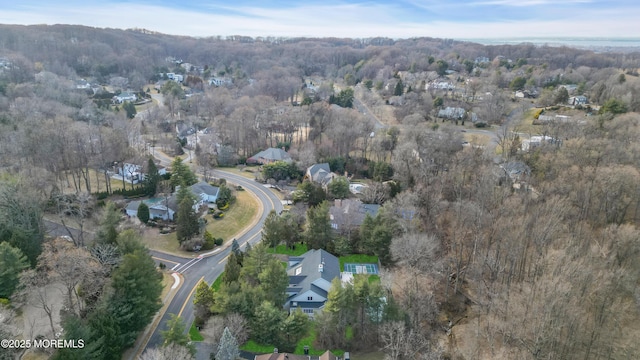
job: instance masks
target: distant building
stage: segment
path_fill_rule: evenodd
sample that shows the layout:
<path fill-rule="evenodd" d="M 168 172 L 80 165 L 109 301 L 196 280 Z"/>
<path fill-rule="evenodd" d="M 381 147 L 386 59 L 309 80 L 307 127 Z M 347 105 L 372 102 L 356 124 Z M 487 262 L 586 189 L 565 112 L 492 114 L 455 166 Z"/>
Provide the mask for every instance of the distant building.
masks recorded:
<path fill-rule="evenodd" d="M 290 256 L 288 262 L 287 273 L 289 277 L 289 285 L 287 289 L 287 300 L 284 307 L 291 312 L 299 308 L 304 313 L 313 318 L 315 314 L 322 311 L 327 300 L 328 293 L 333 279 L 340 278 L 340 264 L 338 258 L 324 250 L 319 249 L 317 250 L 310 250 L 300 256 Z"/>
<path fill-rule="evenodd" d="M 447 107 L 445 109 L 441 109 L 438 113 L 438 117 L 448 119 L 457 119 L 459 120 L 463 118 L 466 112 L 467 111 L 463 108 L 459 108 Z"/>
<path fill-rule="evenodd" d="M 267 164 L 279 161 L 291 162 L 292 161 L 291 157 L 285 150 L 277 148 L 269 148 L 256 154 L 247 159 L 247 163 L 262 164 Z"/>
<path fill-rule="evenodd" d="M 574 106 L 579 105 L 585 105 L 588 103 L 588 99 L 586 96 L 580 95 L 578 96 L 573 96 L 569 98 L 568 103 L 569 104 Z"/>
<path fill-rule="evenodd" d="M 137 96 L 133 93 L 127 92 L 123 92 L 113 97 L 113 102 L 117 104 L 120 104 L 126 101 L 134 102 L 137 101 Z"/>

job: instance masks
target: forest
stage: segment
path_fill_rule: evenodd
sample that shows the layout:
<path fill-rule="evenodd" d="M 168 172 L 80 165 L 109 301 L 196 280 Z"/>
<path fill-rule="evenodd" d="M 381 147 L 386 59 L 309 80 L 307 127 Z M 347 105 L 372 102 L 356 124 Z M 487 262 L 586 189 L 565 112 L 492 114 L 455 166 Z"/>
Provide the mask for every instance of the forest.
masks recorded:
<path fill-rule="evenodd" d="M 66 311 L 61 315 L 95 341 L 82 357 L 118 358 L 160 307 L 160 280 L 134 229 L 118 228 L 118 206 L 104 200 L 135 186 L 109 180 L 126 163 L 146 165 L 158 150 L 170 155 L 193 155 L 192 171 L 207 178 L 216 168 L 247 168 L 248 158 L 267 148 L 284 148 L 294 161 L 255 169 L 260 181 L 294 189 L 289 198 L 297 203 L 286 214 L 272 214 L 264 230 L 267 246 L 303 244 L 340 255 L 353 253 L 379 256 L 382 267 L 379 284 L 369 286 L 357 280 L 351 289 L 334 285 L 323 316 L 316 321 L 317 341 L 326 348 L 379 349 L 387 359 L 631 359 L 640 358 L 640 228 L 640 158 L 633 149 L 640 147 L 640 52 L 615 53 L 528 44 L 490 46 L 447 39 L 252 38 L 246 37 L 189 38 L 137 30 L 100 29 L 78 26 L 0 26 L 0 306 L 19 308 L 24 302 L 25 288 L 43 286 L 49 278 L 65 282 Z M 259 329 L 262 321 L 290 322 L 289 333 L 250 332 L 250 337 L 291 348 L 299 332 L 308 327 L 305 316 L 277 317 L 275 306 L 284 296 L 264 284 L 272 280 L 285 289 L 280 266 L 261 246 L 230 257 L 220 293 L 201 291 L 210 303 L 198 310 L 223 322 L 244 323 L 242 339 L 247 340 L 246 328 Z M 314 217 L 328 216 L 327 201 L 346 197 L 381 206 L 379 214 L 347 232 L 314 225 Z M 324 162 L 340 177 L 366 185 L 362 193 L 354 196 L 337 183 L 324 189 L 303 179 L 306 168 Z M 70 243 L 48 238 L 44 220 L 56 218 L 81 231 Z M 362 314 L 385 294 L 385 315 L 376 321 Z M 99 228 L 92 245 L 84 242 L 83 227 Z M 116 96 L 135 93 L 135 101 L 118 103 Z M 159 193 L 174 185 L 162 180 L 153 186 Z M 72 263 L 88 269 L 81 277 L 71 270 Z M 66 360 L 76 355 L 60 351 L 52 356 Z M 132 286 L 132 282 L 147 283 L 145 290 Z M 355 332 L 347 340 L 344 329 Z M 252 295 L 240 290 L 252 286 Z"/>

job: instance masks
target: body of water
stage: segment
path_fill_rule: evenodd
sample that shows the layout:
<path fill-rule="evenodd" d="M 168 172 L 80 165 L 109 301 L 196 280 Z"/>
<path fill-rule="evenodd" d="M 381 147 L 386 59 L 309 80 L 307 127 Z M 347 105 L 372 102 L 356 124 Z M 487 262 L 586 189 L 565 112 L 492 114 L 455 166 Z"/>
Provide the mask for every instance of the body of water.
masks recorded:
<path fill-rule="evenodd" d="M 576 48 L 580 48 L 602 50 L 615 50 L 622 49 L 633 50 L 635 49 L 640 50 L 640 38 L 591 38 L 585 37 L 579 38 L 549 37 L 533 37 L 529 38 L 488 38 L 466 39 L 459 40 L 474 42 L 486 45 L 513 45 L 527 43 L 539 46 L 545 45 L 550 46 L 566 46 Z"/>

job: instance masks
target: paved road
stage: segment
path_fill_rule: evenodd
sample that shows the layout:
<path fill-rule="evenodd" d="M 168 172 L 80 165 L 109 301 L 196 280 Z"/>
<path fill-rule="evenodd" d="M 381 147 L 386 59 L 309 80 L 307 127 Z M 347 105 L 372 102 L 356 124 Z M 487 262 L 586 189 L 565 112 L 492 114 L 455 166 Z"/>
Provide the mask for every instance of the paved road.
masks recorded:
<path fill-rule="evenodd" d="M 172 313 L 181 316 L 188 328 L 194 320 L 193 302 L 195 287 L 201 279 L 210 284 L 222 273 L 228 255 L 230 251 L 230 246 L 223 250 L 216 253 L 188 258 L 151 251 L 152 255 L 157 262 L 163 262 L 167 267 L 181 274 L 184 281 L 169 305 L 157 328 L 153 332 L 146 346 L 153 347 L 160 345 L 162 341 L 160 331 L 166 329 L 166 322 Z M 247 242 L 254 244 L 259 241 L 263 223 L 270 210 L 282 211 L 282 203 L 271 190 L 258 183 L 238 175 L 217 170 L 213 172 L 215 177 L 226 178 L 228 182 L 239 185 L 256 196 L 262 207 L 258 222 L 237 238 L 242 250 Z M 209 354 L 199 354 L 198 358 L 208 359 Z M 165 161 L 169 159 L 160 159 Z"/>

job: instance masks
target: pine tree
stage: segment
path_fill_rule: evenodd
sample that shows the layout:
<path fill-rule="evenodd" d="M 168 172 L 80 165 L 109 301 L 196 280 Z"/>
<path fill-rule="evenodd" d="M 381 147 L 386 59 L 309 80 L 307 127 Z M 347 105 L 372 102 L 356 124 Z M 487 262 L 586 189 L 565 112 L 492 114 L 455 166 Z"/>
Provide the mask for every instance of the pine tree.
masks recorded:
<path fill-rule="evenodd" d="M 12 246 L 7 242 L 0 242 L 0 298 L 9 298 L 16 288 L 19 283 L 19 274 L 25 269 L 29 267 L 28 261 L 20 249 Z"/>
<path fill-rule="evenodd" d="M 402 80 L 398 80 L 398 81 L 395 86 L 394 91 L 394 95 L 397 96 L 401 96 L 404 92 L 404 86 L 402 82 Z"/>
<path fill-rule="evenodd" d="M 113 202 L 108 202 L 105 207 L 104 210 L 98 231 L 96 235 L 96 242 L 102 244 L 114 244 L 118 235 L 116 228 L 120 220 L 120 214 Z"/>
<path fill-rule="evenodd" d="M 236 360 L 240 355 L 237 341 L 236 339 L 227 327 L 225 327 L 223 334 L 218 344 L 218 349 L 215 356 L 215 360 Z"/>
<path fill-rule="evenodd" d="M 151 157 L 148 161 L 147 177 L 146 175 L 144 186 L 145 186 L 145 191 L 146 195 L 151 197 L 155 195 L 157 191 L 158 185 L 161 179 L 159 174 L 158 169 Z"/>
<path fill-rule="evenodd" d="M 176 229 L 177 239 L 181 243 L 194 237 L 199 231 L 198 216 L 193 207 L 195 201 L 195 197 L 191 191 L 185 186 L 181 186 L 176 196 L 178 201 L 178 210 L 176 222 Z"/>
<path fill-rule="evenodd" d="M 170 179 L 172 187 L 181 186 L 190 186 L 197 183 L 197 177 L 189 167 L 184 163 L 180 157 L 176 157 L 172 164 L 172 174 Z"/>
<path fill-rule="evenodd" d="M 315 207 L 309 208 L 307 212 L 307 229 L 305 230 L 304 237 L 309 248 L 314 249 L 319 249 L 332 250 L 334 233 L 331 226 L 329 214 L 329 204 L 325 201 Z"/>
<path fill-rule="evenodd" d="M 239 277 L 240 277 L 241 267 L 235 254 L 232 252 L 229 257 L 225 266 L 224 274 L 222 274 L 223 278 L 222 280 L 224 284 L 229 284 L 232 282 L 238 281 Z"/>

